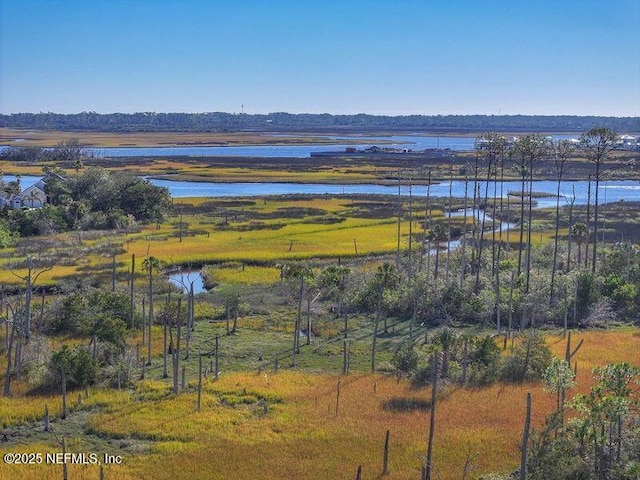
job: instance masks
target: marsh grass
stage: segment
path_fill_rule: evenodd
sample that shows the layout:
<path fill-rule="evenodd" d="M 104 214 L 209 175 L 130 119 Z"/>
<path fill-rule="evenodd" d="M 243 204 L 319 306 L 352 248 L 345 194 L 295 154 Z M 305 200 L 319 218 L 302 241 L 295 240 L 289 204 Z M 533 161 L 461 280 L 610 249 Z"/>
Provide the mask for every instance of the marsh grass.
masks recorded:
<path fill-rule="evenodd" d="M 196 381 L 193 356 L 188 363 L 188 388 L 176 397 L 167 382 L 160 379 L 160 370 L 149 370 L 148 378 L 127 391 L 93 389 L 87 403 L 67 420 L 54 423 L 59 435 L 68 435 L 73 449 L 94 448 L 100 450 L 118 447 L 124 459 L 124 465 L 110 466 L 107 478 L 126 479 L 140 478 L 169 479 L 181 478 L 250 479 L 310 478 L 351 478 L 360 464 L 367 479 L 380 475 L 385 430 L 391 430 L 390 479 L 416 478 L 426 451 L 429 388 L 416 388 L 391 376 L 355 373 L 347 377 L 285 368 L 276 373 L 271 369 L 236 372 L 224 368 L 217 382 L 211 374 L 204 378 L 202 412 L 196 412 Z M 446 395 L 439 398 L 435 438 L 434 463 L 441 478 L 460 478 L 469 453 L 473 455 L 474 476 L 490 472 L 509 472 L 516 468 L 526 392 L 533 393 L 533 425 L 538 427 L 555 406 L 555 397 L 543 391 L 541 383 L 516 385 L 496 385 L 481 389 L 449 387 Z M 593 366 L 634 358 L 640 348 L 640 336 L 636 327 L 607 331 L 572 332 L 574 343 L 583 338 L 585 343 L 575 358 L 579 361 L 578 385 L 569 395 L 588 390 Z M 39 421 L 44 401 L 53 405 L 55 397 L 21 397 L 0 402 L 2 413 L 16 425 Z M 46 466 L 2 466 L 11 479 L 59 478 L 60 470 Z M 0 451 L 59 451 L 52 437 L 26 436 L 20 444 L 1 444 Z M 222 339 L 226 354 L 251 357 L 257 336 L 240 334 Z M 550 332 L 546 337 L 555 355 L 563 356 L 566 343 L 559 333 Z M 98 468 L 73 466 L 74 478 L 97 478 Z M 196 336 L 207 337 L 219 326 L 197 324 Z M 86 443 L 72 435 L 79 428 L 87 438 Z M 340 396 L 336 412 L 336 387 L 340 380 Z M 310 351 L 304 351 L 300 358 L 311 357 Z M 161 364 L 159 355 L 153 364 Z"/>

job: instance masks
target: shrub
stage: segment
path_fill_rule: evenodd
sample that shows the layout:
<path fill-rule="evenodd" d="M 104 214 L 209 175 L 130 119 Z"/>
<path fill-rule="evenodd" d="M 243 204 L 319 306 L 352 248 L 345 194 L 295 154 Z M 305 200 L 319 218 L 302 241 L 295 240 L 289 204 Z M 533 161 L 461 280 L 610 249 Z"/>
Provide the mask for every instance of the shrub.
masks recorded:
<path fill-rule="evenodd" d="M 514 348 L 513 352 L 506 357 L 500 372 L 500 378 L 506 381 L 513 382 L 519 382 L 533 380 L 542 378 L 552 359 L 551 351 L 541 334 L 536 331 L 531 331 L 524 334 L 521 343 Z"/>

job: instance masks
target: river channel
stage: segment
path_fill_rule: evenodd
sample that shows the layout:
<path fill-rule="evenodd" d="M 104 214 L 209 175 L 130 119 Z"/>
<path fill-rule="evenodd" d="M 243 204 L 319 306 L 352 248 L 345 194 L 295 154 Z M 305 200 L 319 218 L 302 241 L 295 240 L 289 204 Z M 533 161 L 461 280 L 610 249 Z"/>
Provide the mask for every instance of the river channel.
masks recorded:
<path fill-rule="evenodd" d="M 211 156 L 275 158 L 309 158 L 312 153 L 323 152 L 344 152 L 346 148 L 353 147 L 360 150 L 375 146 L 423 151 L 427 149 L 448 149 L 456 151 L 469 151 L 474 149 L 476 139 L 472 136 L 435 136 L 414 134 L 410 135 L 368 136 L 363 135 L 341 136 L 316 136 L 331 141 L 323 144 L 277 145 L 212 146 L 140 147 L 123 147 L 97 148 L 93 149 L 96 155 L 100 157 L 123 157 L 152 156 L 156 157 L 177 156 Z M 570 139 L 576 136 L 564 135 L 553 135 L 552 139 Z"/>
<path fill-rule="evenodd" d="M 153 184 L 167 188 L 174 199 L 193 197 L 228 197 L 303 194 L 325 194 L 336 195 L 370 194 L 398 195 L 398 185 L 352 184 L 339 185 L 325 184 L 266 183 L 221 183 L 174 181 L 150 179 Z M 640 201 L 640 181 L 605 181 L 600 183 L 599 199 L 601 203 L 624 201 Z M 576 182 L 562 182 L 561 187 L 561 205 L 566 205 L 575 194 L 575 205 L 587 204 L 588 181 Z M 556 203 L 555 193 L 558 185 L 555 181 L 533 181 L 533 191 L 539 193 L 547 193 L 550 197 L 536 198 L 537 208 L 545 208 L 554 207 Z M 198 292 L 205 291 L 199 272 L 180 271 L 170 275 L 170 281 L 180 288 L 187 288 L 194 281 L 194 291 Z M 521 192 L 521 182 L 488 182 L 488 197 L 493 197 L 495 188 L 497 196 L 505 196 L 510 192 Z M 453 198 L 463 198 L 466 190 L 469 196 L 473 196 L 473 182 L 452 181 L 451 190 Z M 449 196 L 450 181 L 430 185 L 429 194 L 435 197 Z M 22 190 L 33 184 L 41 177 L 29 176 L 22 176 L 20 180 Z M 427 187 L 423 185 L 411 186 L 411 193 L 415 196 L 427 196 Z M 400 186 L 400 194 L 409 195 L 409 186 Z M 15 181 L 15 176 L 5 175 L 3 179 L 6 182 Z M 485 192 L 485 182 L 479 182 L 481 194 Z M 592 184 L 592 196 L 595 194 Z M 502 225 L 502 229 L 509 227 Z"/>

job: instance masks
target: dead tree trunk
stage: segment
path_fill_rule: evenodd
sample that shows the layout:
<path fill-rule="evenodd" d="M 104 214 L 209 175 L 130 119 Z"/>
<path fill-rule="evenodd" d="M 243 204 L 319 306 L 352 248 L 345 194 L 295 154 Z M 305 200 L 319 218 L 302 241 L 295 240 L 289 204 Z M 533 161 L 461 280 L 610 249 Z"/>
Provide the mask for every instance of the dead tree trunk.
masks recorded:
<path fill-rule="evenodd" d="M 43 418 L 44 428 L 44 432 L 49 432 L 50 425 L 50 421 L 49 414 L 48 405 L 45 404 L 44 416 Z"/>
<path fill-rule="evenodd" d="M 11 322 L 11 327 L 9 331 L 8 343 L 7 350 L 7 364 L 6 368 L 4 388 L 3 394 L 6 398 L 10 396 L 10 391 L 12 371 L 12 352 L 15 335 L 16 328 L 15 319 Z M 7 325 L 10 323 L 7 317 Z"/>
<path fill-rule="evenodd" d="M 62 480 L 68 480 L 67 464 L 66 459 L 66 443 L 64 437 L 63 437 L 61 441 L 61 447 L 64 461 L 62 463 Z"/>
<path fill-rule="evenodd" d="M 383 458 L 383 464 L 382 475 L 385 475 L 389 473 L 388 466 L 389 443 L 390 437 L 390 430 L 386 430 L 385 440 Z"/>
<path fill-rule="evenodd" d="M 298 306 L 297 315 L 294 328 L 294 337 L 292 359 L 292 366 L 295 367 L 296 365 L 296 355 L 300 352 L 299 347 L 299 333 L 301 324 L 302 306 L 304 292 L 305 286 L 304 275 L 300 275 L 300 286 L 298 302 Z"/>
<path fill-rule="evenodd" d="M 130 328 L 133 328 L 134 320 L 134 311 L 135 307 L 134 300 L 134 287 L 135 265 L 135 254 L 132 254 L 131 264 L 130 285 Z"/>
<path fill-rule="evenodd" d="M 181 300 L 179 297 L 178 302 L 176 322 L 177 323 L 176 336 L 176 340 L 175 347 L 172 351 L 173 380 L 173 392 L 176 396 L 179 391 L 179 374 L 180 352 L 180 348 L 181 326 L 182 322 L 181 313 Z"/>
<path fill-rule="evenodd" d="M 526 480 L 527 476 L 527 452 L 528 446 L 530 425 L 531 415 L 531 394 L 527 392 L 526 405 L 525 422 L 523 432 L 521 451 L 520 480 Z"/>
<path fill-rule="evenodd" d="M 66 376 L 64 367 L 62 367 L 61 370 L 62 393 L 62 407 L 61 418 L 64 419 L 67 417 L 67 412 L 66 393 L 67 395 L 66 388 Z"/>
<path fill-rule="evenodd" d="M 218 381 L 219 375 L 219 336 L 215 336 L 215 366 L 214 379 Z"/>
<path fill-rule="evenodd" d="M 343 336 L 344 334 L 343 341 L 343 366 L 342 371 L 343 375 L 348 375 L 348 346 L 347 348 L 348 342 L 348 318 L 345 310 L 344 314 L 344 331 Z"/>
<path fill-rule="evenodd" d="M 202 355 L 201 353 L 198 357 L 198 383 L 197 404 L 197 411 L 199 412 L 201 411 L 201 407 L 202 385 Z"/>
<path fill-rule="evenodd" d="M 171 326 L 168 323 L 168 315 L 163 315 L 162 319 L 163 339 L 163 378 L 168 378 L 168 330 Z M 167 306 L 169 310 L 170 306 L 170 298 L 168 297 L 167 302 Z"/>
<path fill-rule="evenodd" d="M 115 292 L 116 280 L 116 257 L 115 252 L 112 256 L 112 279 L 111 277 L 112 283 L 112 292 Z"/>
<path fill-rule="evenodd" d="M 432 466 L 432 459 L 433 443 L 435 424 L 435 413 L 437 397 L 437 388 L 438 370 L 439 354 L 432 354 L 432 390 L 431 394 L 430 417 L 428 444 L 427 453 L 425 475 L 425 480 L 431 480 Z"/>

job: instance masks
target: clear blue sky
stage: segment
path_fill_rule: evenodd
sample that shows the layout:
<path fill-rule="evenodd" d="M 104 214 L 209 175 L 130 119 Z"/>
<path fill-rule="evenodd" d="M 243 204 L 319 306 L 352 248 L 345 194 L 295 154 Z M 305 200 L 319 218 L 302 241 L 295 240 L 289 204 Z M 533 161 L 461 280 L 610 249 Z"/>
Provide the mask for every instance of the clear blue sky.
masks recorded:
<path fill-rule="evenodd" d="M 640 116 L 640 0 L 414 0 L 226 0 L 0 0 L 0 113 L 33 112 L 196 112 L 219 111 L 260 113 L 283 111 L 294 113 L 449 114 L 555 114 Z"/>

